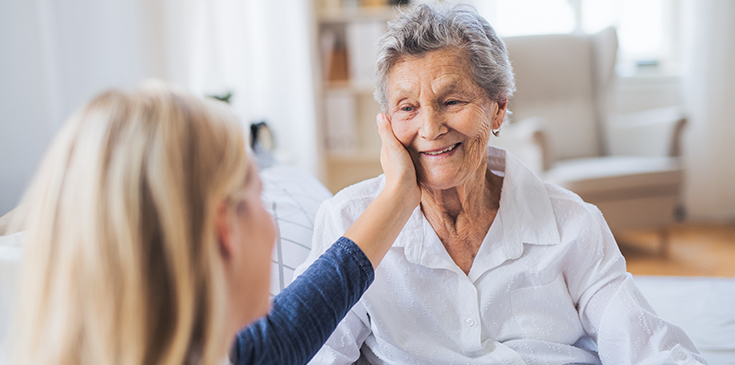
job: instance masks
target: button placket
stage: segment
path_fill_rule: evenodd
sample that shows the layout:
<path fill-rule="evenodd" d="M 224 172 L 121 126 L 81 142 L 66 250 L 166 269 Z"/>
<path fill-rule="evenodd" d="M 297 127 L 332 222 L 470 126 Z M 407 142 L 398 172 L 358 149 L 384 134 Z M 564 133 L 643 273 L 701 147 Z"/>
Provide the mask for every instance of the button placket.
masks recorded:
<path fill-rule="evenodd" d="M 462 346 L 468 350 L 475 351 L 482 348 L 481 333 L 482 328 L 480 321 L 478 291 L 467 276 L 461 275 L 459 281 L 459 290 L 462 302 L 462 310 L 459 314 L 462 322 L 461 330 Z"/>

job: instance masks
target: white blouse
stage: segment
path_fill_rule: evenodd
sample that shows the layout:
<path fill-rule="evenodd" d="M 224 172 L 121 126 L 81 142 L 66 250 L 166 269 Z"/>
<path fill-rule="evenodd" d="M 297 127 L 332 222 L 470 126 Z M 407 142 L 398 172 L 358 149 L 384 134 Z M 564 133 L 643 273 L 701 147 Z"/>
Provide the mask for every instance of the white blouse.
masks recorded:
<path fill-rule="evenodd" d="M 315 364 L 351 364 L 361 357 L 373 364 L 562 364 L 568 363 L 613 364 L 692 364 L 705 363 L 686 334 L 679 328 L 659 318 L 637 289 L 614 239 L 599 210 L 569 191 L 542 181 L 506 150 L 489 147 L 487 162 L 491 172 L 504 177 L 499 210 L 467 275 L 456 265 L 418 207 L 375 272 L 375 281 L 310 363 Z M 317 215 L 312 250 L 306 262 L 297 269 L 298 275 L 345 232 L 383 188 L 385 177 L 381 176 L 346 188 L 322 205 Z"/>

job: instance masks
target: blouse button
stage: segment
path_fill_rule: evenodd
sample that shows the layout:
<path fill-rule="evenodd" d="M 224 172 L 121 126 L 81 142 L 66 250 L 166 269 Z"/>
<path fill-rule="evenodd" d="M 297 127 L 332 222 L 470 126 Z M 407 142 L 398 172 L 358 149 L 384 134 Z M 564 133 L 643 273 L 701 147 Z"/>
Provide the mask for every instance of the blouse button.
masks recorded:
<path fill-rule="evenodd" d="M 475 323 L 474 319 L 470 318 L 469 318 L 465 320 L 467 321 L 466 322 L 467 326 L 472 327 L 476 324 Z"/>

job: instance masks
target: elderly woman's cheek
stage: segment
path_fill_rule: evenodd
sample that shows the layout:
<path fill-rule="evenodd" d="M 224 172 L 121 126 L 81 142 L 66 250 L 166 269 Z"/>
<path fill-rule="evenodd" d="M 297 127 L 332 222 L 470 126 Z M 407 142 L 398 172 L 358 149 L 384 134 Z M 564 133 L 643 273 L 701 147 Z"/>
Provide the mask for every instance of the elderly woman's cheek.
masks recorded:
<path fill-rule="evenodd" d="M 410 152 L 409 148 L 414 136 L 417 132 L 412 130 L 410 121 L 394 114 L 394 118 L 390 120 L 393 132 L 396 137 Z"/>
<path fill-rule="evenodd" d="M 484 163 L 486 156 L 486 152 L 491 132 L 491 121 L 483 109 L 478 109 L 473 119 L 477 129 L 473 136 L 471 144 L 468 149 L 471 156 Z"/>
<path fill-rule="evenodd" d="M 492 121 L 490 117 L 488 117 L 484 110 L 481 110 L 477 112 L 478 114 L 476 120 L 480 121 L 478 128 L 478 137 L 483 140 L 483 145 L 487 145 L 489 141 L 490 136 L 492 128 Z"/>

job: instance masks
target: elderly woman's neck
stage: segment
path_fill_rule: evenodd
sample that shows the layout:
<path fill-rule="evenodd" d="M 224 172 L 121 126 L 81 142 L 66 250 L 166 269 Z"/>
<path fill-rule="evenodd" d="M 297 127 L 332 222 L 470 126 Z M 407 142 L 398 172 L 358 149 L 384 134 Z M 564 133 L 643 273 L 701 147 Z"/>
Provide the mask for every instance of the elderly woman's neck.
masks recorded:
<path fill-rule="evenodd" d="M 421 204 L 424 214 L 433 225 L 440 221 L 450 230 L 462 229 L 457 225 L 463 222 L 471 223 L 479 219 L 487 220 L 489 214 L 492 218 L 499 207 L 500 192 L 502 187 L 502 177 L 497 176 L 485 169 L 473 179 L 469 180 L 458 186 L 447 189 L 432 189 L 422 185 L 422 200 Z"/>

